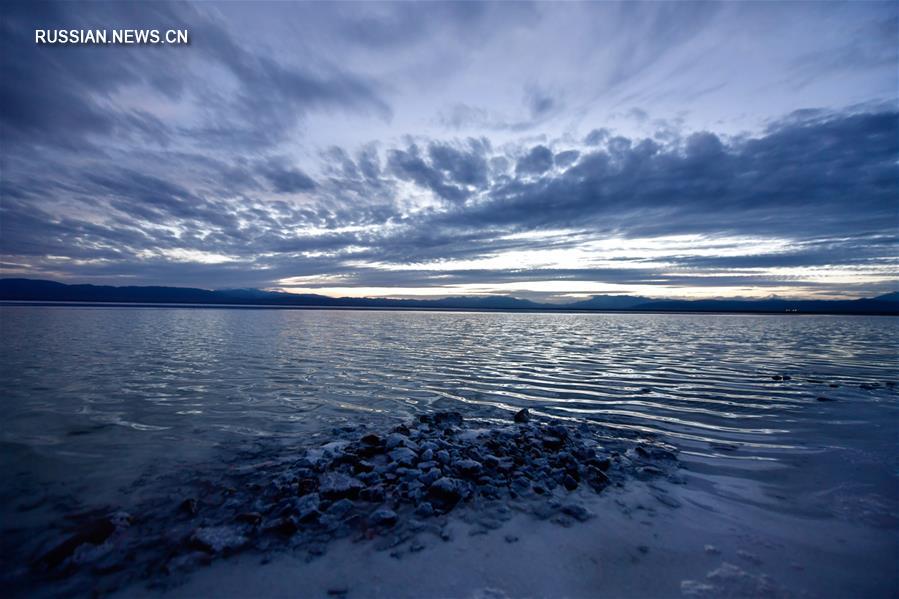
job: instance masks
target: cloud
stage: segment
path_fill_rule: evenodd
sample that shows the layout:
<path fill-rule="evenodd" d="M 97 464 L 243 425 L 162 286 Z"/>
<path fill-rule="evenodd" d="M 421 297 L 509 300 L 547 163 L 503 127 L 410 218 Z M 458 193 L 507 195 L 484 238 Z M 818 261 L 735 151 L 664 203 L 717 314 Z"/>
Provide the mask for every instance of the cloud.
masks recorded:
<path fill-rule="evenodd" d="M 553 165 L 553 155 L 550 149 L 541 145 L 532 147 L 528 153 L 518 160 L 516 167 L 516 172 L 521 175 L 535 174 L 539 175 L 551 169 Z"/>
<path fill-rule="evenodd" d="M 693 72 L 690 65 L 663 65 L 677 53 L 709 48 L 710 24 L 750 8 L 605 5 L 428 4 L 274 6 L 265 27 L 300 28 L 304 34 L 257 43 L 260 23 L 241 5 L 13 3 L 4 10 L 0 72 L 0 195 L 0 255 L 5 273 L 107 282 L 270 287 L 298 277 L 311 286 L 405 287 L 473 285 L 518 293 L 581 293 L 607 285 L 641 292 L 696 288 L 788 290 L 872 294 L 894 283 L 899 116 L 895 102 L 864 88 L 861 103 L 765 106 L 753 127 L 733 124 L 748 103 L 724 110 L 734 118 L 709 119 L 652 103 L 654 76 Z M 37 47 L 29 37 L 35 27 L 103 25 L 191 29 L 192 44 L 185 47 Z M 580 60 L 596 61 L 595 42 L 557 33 L 561 27 L 601 22 L 614 31 L 627 15 L 648 17 L 607 40 L 610 64 Z M 884 62 L 883 31 L 877 39 L 848 45 L 840 60 L 859 64 L 869 77 Z M 894 9 L 852 8 L 853 23 L 890 21 Z M 805 63 L 809 73 L 849 72 L 812 54 Z M 585 68 L 596 69 L 602 84 L 582 83 Z M 685 89 L 691 81 L 672 76 Z"/>
<path fill-rule="evenodd" d="M 284 166 L 283 161 L 279 160 L 269 160 L 262 168 L 262 172 L 277 193 L 288 194 L 309 191 L 315 188 L 316 184 L 314 180 L 299 169 L 294 167 Z"/>

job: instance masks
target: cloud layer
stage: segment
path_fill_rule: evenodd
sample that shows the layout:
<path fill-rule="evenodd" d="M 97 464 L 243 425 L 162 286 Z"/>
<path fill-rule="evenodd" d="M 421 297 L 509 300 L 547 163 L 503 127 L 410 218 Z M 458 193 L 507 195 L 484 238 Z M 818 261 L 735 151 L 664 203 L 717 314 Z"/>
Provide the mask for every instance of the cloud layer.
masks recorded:
<path fill-rule="evenodd" d="M 602 293 L 636 293 L 659 296 L 872 295 L 895 287 L 899 132 L 895 87 L 897 7 L 889 4 L 839 8 L 868 37 L 861 43 L 837 35 L 829 49 L 818 39 L 797 40 L 793 61 L 764 76 L 775 105 L 741 106 L 722 106 L 725 91 L 743 84 L 715 77 L 718 55 L 704 54 L 710 72 L 699 89 L 690 66 L 679 67 L 680 86 L 653 100 L 643 87 L 662 74 L 667 60 L 721 43 L 737 17 L 756 27 L 760 15 L 721 14 L 751 8 L 718 6 L 441 4 L 375 4 L 353 12 L 344 5 L 271 6 L 268 16 L 254 21 L 234 5 L 92 3 L 86 10 L 67 4 L 5 4 L 2 24 L 0 242 L 4 274 L 104 283 L 283 288 L 351 295 L 444 295 L 502 293 L 546 299 Z M 190 46 L 76 47 L 34 46 L 32 36 L 35 27 L 187 27 L 192 34 Z M 605 65 L 600 90 L 540 70 L 557 59 L 550 49 L 562 21 L 577 27 L 588 16 L 604 31 L 612 20 L 631 28 L 631 37 L 561 43 L 558 55 L 581 54 L 589 64 L 602 54 L 629 58 Z M 526 48 L 541 41 L 547 48 L 530 78 L 495 70 L 495 77 L 519 91 L 509 96 L 476 85 L 498 67 L 492 44 L 512 40 Z M 717 114 L 733 116 L 711 123 L 682 109 L 706 104 Z M 829 82 L 846 80 L 848 69 L 861 84 L 839 98 Z M 808 4 L 807 22 L 823 28 L 833 15 Z M 310 36 L 251 38 L 254 30 L 277 33 L 292 26 Z M 447 97 L 436 99 L 429 88 L 442 86 Z"/>

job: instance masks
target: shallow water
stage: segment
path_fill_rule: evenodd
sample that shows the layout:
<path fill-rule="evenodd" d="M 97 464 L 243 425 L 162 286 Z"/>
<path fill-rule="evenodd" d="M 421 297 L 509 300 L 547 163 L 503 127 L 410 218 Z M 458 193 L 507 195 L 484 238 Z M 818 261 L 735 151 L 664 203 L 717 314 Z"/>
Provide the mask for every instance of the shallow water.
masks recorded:
<path fill-rule="evenodd" d="M 692 486 L 710 502 L 726 502 L 791 518 L 800 536 L 803 527 L 848 523 L 872 538 L 886 539 L 894 554 L 877 556 L 887 564 L 899 557 L 899 447 L 897 319 L 885 317 L 658 314 L 549 314 L 233 309 L 4 306 L 0 310 L 0 374 L 3 416 L 0 451 L 4 482 L 0 490 L 0 513 L 6 526 L 57 517 L 74 503 L 84 505 L 126 501 L 127 484 L 183 463 L 208 459 L 223 447 L 262 437 L 300 439 L 326 434 L 336 425 L 400 420 L 433 409 L 455 409 L 475 418 L 504 418 L 524 406 L 541 416 L 599 422 L 618 430 L 653 434 L 678 447 Z M 791 376 L 789 381 L 771 380 L 775 374 Z"/>

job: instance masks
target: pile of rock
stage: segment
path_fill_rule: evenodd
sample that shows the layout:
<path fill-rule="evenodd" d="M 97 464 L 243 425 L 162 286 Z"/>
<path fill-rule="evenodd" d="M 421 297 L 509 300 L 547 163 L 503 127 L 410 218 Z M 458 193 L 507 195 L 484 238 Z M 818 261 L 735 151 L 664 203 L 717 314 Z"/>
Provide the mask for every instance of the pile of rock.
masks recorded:
<path fill-rule="evenodd" d="M 79 556 L 98 554 L 106 572 L 123 571 L 127 562 L 152 575 L 187 570 L 214 557 L 250 549 L 268 552 L 285 548 L 300 549 L 319 556 L 333 539 L 350 535 L 359 540 L 371 539 L 399 557 L 403 544 L 410 552 L 422 549 L 421 535 L 429 532 L 444 540 L 452 538 L 447 526 L 453 514 L 474 525 L 475 532 L 498 528 L 516 512 L 524 512 L 565 525 L 591 518 L 590 512 L 577 501 L 581 493 L 598 493 L 610 485 L 620 485 L 629 476 L 660 476 L 676 468 L 675 454 L 670 447 L 615 438 L 594 425 L 534 421 L 525 409 L 515 415 L 514 423 L 468 422 L 457 411 L 428 414 L 384 432 L 345 428 L 338 439 L 319 447 L 259 450 L 218 474 L 200 473 L 189 496 L 149 501 L 132 509 L 133 517 L 119 514 L 112 529 L 105 528 L 101 546 L 85 553 L 69 538 L 35 562 L 41 567 L 59 570 L 77 563 L 98 572 L 96 565 Z M 109 565 L 116 558 L 123 562 L 121 570 Z"/>

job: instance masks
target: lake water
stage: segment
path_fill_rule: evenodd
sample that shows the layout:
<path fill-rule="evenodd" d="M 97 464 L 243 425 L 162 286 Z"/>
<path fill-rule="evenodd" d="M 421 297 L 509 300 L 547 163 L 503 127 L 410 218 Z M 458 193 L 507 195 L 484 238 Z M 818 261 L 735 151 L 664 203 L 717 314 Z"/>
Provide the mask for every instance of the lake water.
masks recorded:
<path fill-rule="evenodd" d="M 627 433 L 656 433 L 677 448 L 692 485 L 714 501 L 792 518 L 797 527 L 849 526 L 859 533 L 855 552 L 864 552 L 868 540 L 881 571 L 870 592 L 895 595 L 899 509 L 899 394 L 897 390 L 899 319 L 886 317 L 663 314 L 549 314 L 181 308 L 3 306 L 0 310 L 2 406 L 0 511 L 6 528 L 38 525 L 60 515 L 69 496 L 82 504 L 126 501 L 130 482 L 184 463 L 205 461 L 224 447 L 258 439 L 301 439 L 327 436 L 332 427 L 363 422 L 398 422 L 431 410 L 454 409 L 472 417 L 505 419 L 524 406 L 543 417 L 601 423 Z M 789 375 L 790 381 L 774 381 L 773 375 Z"/>

